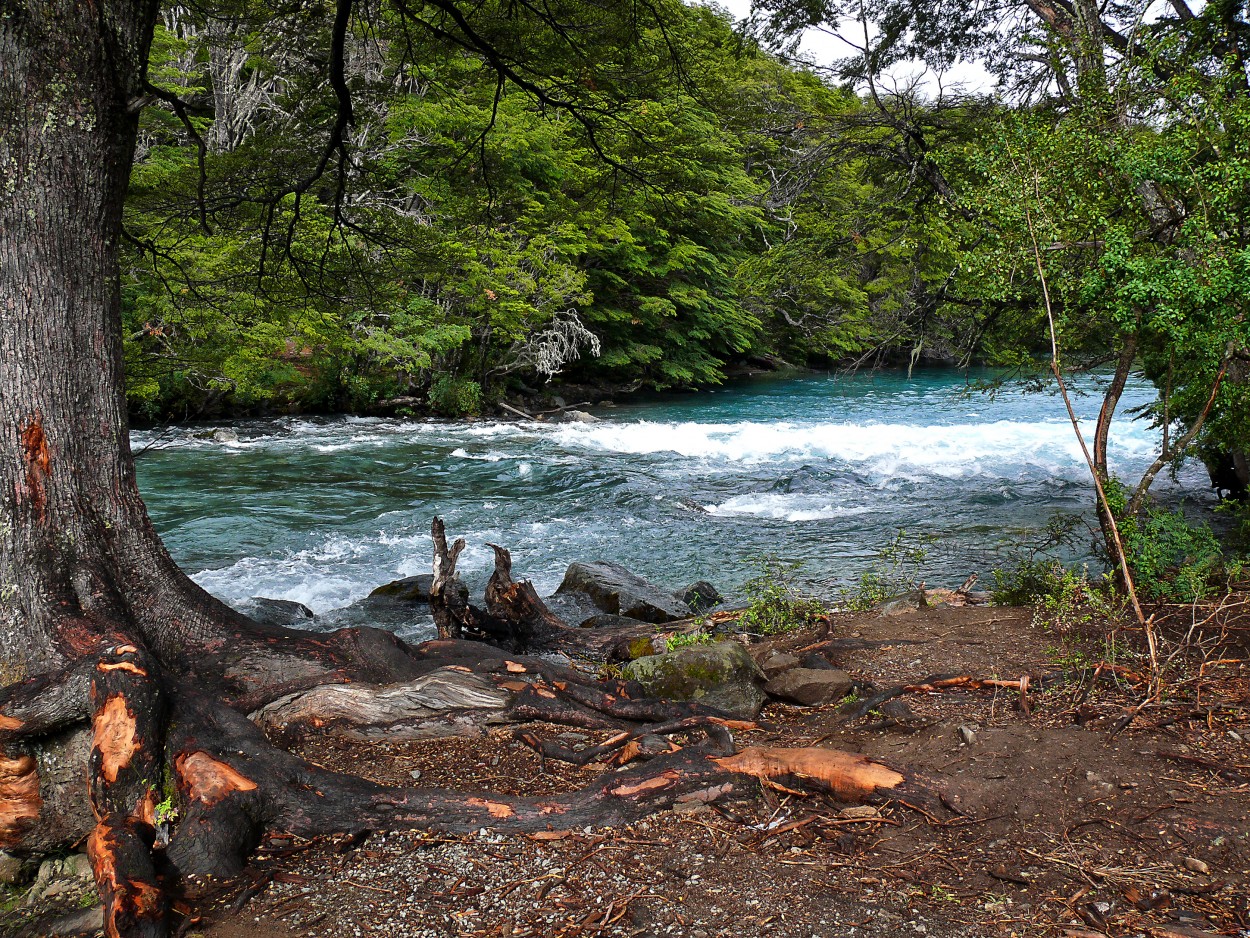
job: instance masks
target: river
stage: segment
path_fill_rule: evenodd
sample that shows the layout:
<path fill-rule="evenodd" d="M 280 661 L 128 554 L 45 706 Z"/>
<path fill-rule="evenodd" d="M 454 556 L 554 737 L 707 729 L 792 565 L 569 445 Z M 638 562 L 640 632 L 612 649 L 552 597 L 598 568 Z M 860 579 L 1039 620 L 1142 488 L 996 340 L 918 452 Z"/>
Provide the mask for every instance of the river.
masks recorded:
<path fill-rule="evenodd" d="M 801 576 L 811 583 L 847 582 L 874 562 L 875 553 L 901 529 L 934 537 L 925 569 L 930 585 L 957 585 L 971 571 L 987 576 L 1005 550 L 1034 538 L 1054 513 L 1085 513 L 1093 500 L 1087 471 L 1059 398 L 1008 386 L 990 399 L 951 371 L 925 371 L 909 379 L 903 372 L 756 379 L 713 391 L 642 399 L 594 411 L 601 423 L 549 425 L 494 421 L 466 423 L 367 418 L 288 418 L 233 423 L 239 442 L 215 442 L 209 425 L 134 434 L 140 483 L 153 519 L 177 562 L 209 591 L 236 606 L 257 595 L 300 601 L 321 615 L 346 606 L 388 580 L 430 570 L 429 519 L 440 513 L 452 535 L 469 541 L 460 566 L 471 583 L 482 583 L 492 565 L 487 541 L 510 547 L 518 576 L 530 577 L 543 595 L 557 586 L 569 561 L 613 559 L 656 581 L 678 587 L 704 577 L 729 594 L 740 588 L 766 553 L 802 563 Z M 1134 479 L 1151 460 L 1158 433 L 1124 416 L 1116 424 L 1109 455 L 1114 471 Z M 1191 464 L 1174 484 L 1163 477 L 1157 485 L 1201 503 L 1211 499 L 1202 468 Z M 1148 385 L 1131 384 L 1121 411 L 1153 399 Z M 1097 412 L 1098 394 L 1076 400 L 1086 421 Z"/>

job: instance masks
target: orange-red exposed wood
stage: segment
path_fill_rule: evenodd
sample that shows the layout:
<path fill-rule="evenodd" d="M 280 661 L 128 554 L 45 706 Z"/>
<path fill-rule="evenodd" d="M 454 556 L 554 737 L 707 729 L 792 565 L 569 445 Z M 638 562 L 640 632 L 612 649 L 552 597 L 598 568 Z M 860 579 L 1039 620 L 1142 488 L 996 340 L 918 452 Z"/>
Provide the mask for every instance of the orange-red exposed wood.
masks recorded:
<path fill-rule="evenodd" d="M 257 784 L 229 765 L 216 759 L 201 750 L 187 754 L 181 755 L 176 759 L 175 768 L 179 782 L 185 789 L 189 798 L 207 806 L 215 805 L 236 792 L 256 791 Z"/>
<path fill-rule="evenodd" d="M 751 747 L 735 755 L 711 760 L 728 771 L 753 776 L 765 782 L 778 784 L 790 789 L 814 789 L 825 792 L 842 801 L 861 802 L 899 788 L 906 780 L 902 773 L 860 755 L 837 750 L 812 747 L 795 749 Z"/>
<path fill-rule="evenodd" d="M 42 804 L 36 760 L 31 756 L 25 753 L 12 756 L 0 754 L 0 847 L 7 847 L 18 843 L 29 826 L 37 821 Z"/>

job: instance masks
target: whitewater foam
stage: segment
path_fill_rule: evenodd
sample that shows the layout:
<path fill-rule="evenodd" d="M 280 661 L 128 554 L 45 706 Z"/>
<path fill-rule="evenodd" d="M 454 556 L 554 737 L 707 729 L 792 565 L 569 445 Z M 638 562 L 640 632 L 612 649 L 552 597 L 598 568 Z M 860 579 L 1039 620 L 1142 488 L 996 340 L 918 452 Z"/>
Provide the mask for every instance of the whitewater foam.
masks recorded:
<path fill-rule="evenodd" d="M 704 505 L 705 510 L 713 516 L 752 516 L 792 522 L 827 520 L 870 513 L 873 509 L 866 506 L 849 506 L 835 505 L 818 496 L 794 493 L 751 493 L 732 497 L 718 504 Z"/>
<path fill-rule="evenodd" d="M 807 460 L 866 464 L 885 475 L 910 467 L 952 478 L 1002 472 L 1006 468 L 1044 470 L 1063 474 L 1084 468 L 1083 457 L 1070 425 L 1060 421 L 1028 423 L 1009 421 L 941 425 L 829 423 L 803 424 L 790 422 L 670 423 L 642 421 L 563 426 L 551 429 L 550 437 L 564 447 L 632 455 L 672 454 L 697 461 L 754 464 L 782 460 L 789 462 Z M 1114 438 L 1110 454 L 1113 461 L 1140 458 L 1150 453 L 1154 442 L 1151 432 L 1135 427 Z"/>

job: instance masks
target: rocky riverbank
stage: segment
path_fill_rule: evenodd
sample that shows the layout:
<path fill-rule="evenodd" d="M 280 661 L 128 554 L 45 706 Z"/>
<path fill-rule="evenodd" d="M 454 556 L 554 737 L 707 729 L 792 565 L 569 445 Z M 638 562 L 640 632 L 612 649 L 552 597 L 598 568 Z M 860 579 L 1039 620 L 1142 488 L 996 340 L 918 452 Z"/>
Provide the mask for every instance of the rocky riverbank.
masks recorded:
<path fill-rule="evenodd" d="M 211 938 L 364 935 L 769 936 L 847 934 L 874 936 L 1149 935 L 1158 938 L 1212 938 L 1250 927 L 1250 767 L 1245 761 L 1250 685 L 1243 660 L 1213 661 L 1158 708 L 1139 711 L 1141 688 L 1130 657 L 1109 663 L 1102 641 L 1088 634 L 1053 630 L 1027 610 L 970 604 L 955 594 L 934 592 L 868 612 L 834 614 L 807 628 L 767 637 L 735 630 L 731 611 L 644 624 L 663 646 L 615 666 L 665 692 L 736 711 L 739 745 L 828 746 L 855 752 L 929 781 L 942 803 L 923 806 L 902 798 L 853 807 L 766 784 L 757 798 L 687 803 L 641 822 L 505 836 L 484 830 L 472 836 L 401 833 L 304 841 L 275 834 L 240 880 L 220 883 L 187 932 Z M 387 784 L 415 784 L 481 794 L 553 795 L 580 789 L 598 775 L 612 776 L 609 732 L 538 723 L 434 741 L 383 736 L 369 748 L 310 726 L 294 742 L 298 755 Z M 90 895 L 73 859 L 39 868 L 40 882 L 3 918 L 4 933 L 63 934 L 90 926 Z M 615 621 L 625 611 L 662 617 L 682 611 L 673 595 L 609 565 L 585 564 L 571 571 L 561 595 Z M 670 750 L 672 736 L 638 738 L 629 757 L 640 761 Z M 421 603 L 423 583 L 409 580 L 380 590 L 391 601 Z M 534 738 L 587 757 L 584 765 L 540 757 Z M 36 871 L 17 865 L 11 881 Z"/>

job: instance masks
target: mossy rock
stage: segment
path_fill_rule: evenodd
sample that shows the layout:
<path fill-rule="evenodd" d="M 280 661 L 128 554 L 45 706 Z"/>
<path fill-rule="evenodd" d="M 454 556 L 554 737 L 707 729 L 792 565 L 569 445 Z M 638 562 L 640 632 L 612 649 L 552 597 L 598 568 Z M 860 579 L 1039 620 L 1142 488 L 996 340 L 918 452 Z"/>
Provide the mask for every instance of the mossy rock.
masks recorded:
<path fill-rule="evenodd" d="M 730 641 L 713 644 L 683 647 L 671 652 L 640 657 L 623 667 L 623 677 L 639 682 L 649 695 L 677 700 L 694 701 L 720 710 L 731 716 L 742 719 L 756 719 L 765 699 L 761 686 L 764 682 L 764 675 L 741 643 Z"/>

